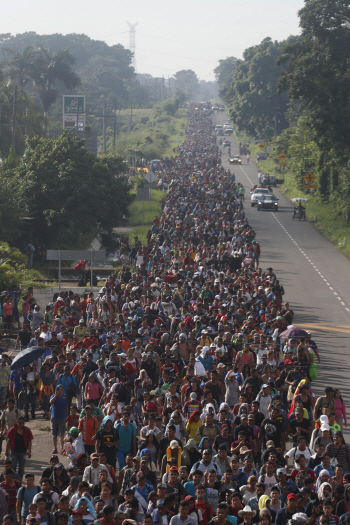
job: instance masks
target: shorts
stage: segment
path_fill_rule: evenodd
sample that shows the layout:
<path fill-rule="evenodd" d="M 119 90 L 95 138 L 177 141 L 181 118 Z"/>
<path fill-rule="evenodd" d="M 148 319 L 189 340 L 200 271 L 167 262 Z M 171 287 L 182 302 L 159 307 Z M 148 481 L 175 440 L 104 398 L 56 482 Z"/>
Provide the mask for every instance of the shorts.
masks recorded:
<path fill-rule="evenodd" d="M 64 419 L 57 419 L 53 418 L 55 419 L 51 419 L 51 432 L 53 437 L 62 436 L 65 434 L 66 420 Z"/>

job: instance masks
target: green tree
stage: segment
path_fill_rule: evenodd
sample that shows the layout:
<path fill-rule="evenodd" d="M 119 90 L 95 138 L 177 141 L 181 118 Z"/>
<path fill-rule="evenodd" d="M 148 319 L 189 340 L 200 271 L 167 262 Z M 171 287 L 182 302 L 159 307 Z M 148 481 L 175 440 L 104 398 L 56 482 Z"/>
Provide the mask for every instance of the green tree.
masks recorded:
<path fill-rule="evenodd" d="M 27 148 L 17 167 L 10 170 L 8 174 L 19 185 L 22 201 L 28 214 L 33 217 L 35 236 L 44 240 L 47 245 L 60 246 L 73 243 L 78 234 L 90 232 L 96 225 L 109 231 L 118 224 L 122 216 L 128 214 L 128 207 L 133 199 L 130 188 L 119 174 L 125 167 L 120 157 L 101 157 L 97 159 L 85 149 L 83 140 L 65 131 L 59 138 L 49 140 L 39 139 L 30 139 L 27 143 Z"/>
<path fill-rule="evenodd" d="M 188 98 L 192 100 L 195 99 L 199 88 L 199 82 L 198 78 L 196 74 L 193 70 L 182 70 L 177 72 L 174 76 L 175 82 L 175 87 L 176 89 L 185 93 Z"/>
<path fill-rule="evenodd" d="M 44 119 L 40 108 L 35 104 L 30 96 L 22 89 L 17 89 L 16 100 L 16 106 L 13 108 L 15 97 L 15 86 L 13 82 L 0 81 L 1 126 L 0 145 L 0 153 L 2 158 L 6 159 L 14 138 L 14 144 L 16 155 L 20 155 L 24 152 L 26 138 L 30 137 L 39 136 L 43 134 Z M 15 133 L 13 138 L 12 135 L 13 116 L 15 116 Z"/>
<path fill-rule="evenodd" d="M 279 93 L 286 91 L 292 100 L 299 100 L 301 108 L 307 110 L 307 123 L 322 149 L 329 151 L 333 148 L 337 149 L 339 158 L 343 155 L 345 163 L 350 153 L 350 92 L 349 88 L 350 78 L 350 5 L 348 1 L 342 0 L 306 0 L 305 5 L 299 12 L 301 32 L 301 38 L 295 42 L 286 43 L 283 50 L 283 55 L 278 59 L 278 64 L 287 64 L 286 69 L 282 71 L 278 85 Z"/>
<path fill-rule="evenodd" d="M 33 69 L 31 77 L 34 87 L 41 101 L 44 111 L 44 116 L 48 118 L 48 112 L 50 107 L 57 99 L 59 92 L 56 86 L 57 82 L 61 82 L 67 90 L 72 90 L 80 85 L 80 77 L 72 70 L 72 66 L 75 62 L 73 55 L 68 49 L 63 49 L 53 54 L 47 47 L 40 47 L 35 54 L 33 62 Z"/>
<path fill-rule="evenodd" d="M 6 242 L 0 241 L 0 285 L 1 289 L 8 287 L 15 284 L 15 285 L 19 284 L 19 281 L 23 273 L 26 261 L 26 256 L 20 252 L 17 248 L 11 248 Z"/>
<path fill-rule="evenodd" d="M 236 57 L 228 57 L 225 59 L 219 60 L 219 65 L 214 69 L 214 73 L 220 89 L 220 94 L 224 99 L 226 91 L 229 87 L 233 79 L 233 72 L 238 60 Z"/>
<path fill-rule="evenodd" d="M 229 87 L 226 87 L 222 94 L 225 101 L 230 107 L 230 115 L 239 128 L 251 135 L 269 139 L 276 133 L 280 132 L 288 126 L 285 116 L 287 110 L 288 98 L 286 94 L 278 95 L 276 86 L 282 67 L 276 64 L 276 59 L 281 56 L 283 43 L 271 40 L 271 38 L 265 38 L 260 44 L 246 49 L 243 54 L 243 60 L 238 60 L 232 74 L 233 79 Z"/>

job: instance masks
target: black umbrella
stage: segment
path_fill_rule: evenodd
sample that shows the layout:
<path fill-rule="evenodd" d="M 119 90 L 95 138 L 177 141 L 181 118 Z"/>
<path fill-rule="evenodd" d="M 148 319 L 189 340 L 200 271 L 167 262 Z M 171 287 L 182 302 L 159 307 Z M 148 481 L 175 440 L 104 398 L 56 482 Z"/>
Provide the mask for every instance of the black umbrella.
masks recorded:
<path fill-rule="evenodd" d="M 24 366 L 32 363 L 38 359 L 46 352 L 47 348 L 43 346 L 32 346 L 34 347 L 27 348 L 19 352 L 13 361 L 10 367 L 11 370 L 15 370 L 22 369 Z"/>

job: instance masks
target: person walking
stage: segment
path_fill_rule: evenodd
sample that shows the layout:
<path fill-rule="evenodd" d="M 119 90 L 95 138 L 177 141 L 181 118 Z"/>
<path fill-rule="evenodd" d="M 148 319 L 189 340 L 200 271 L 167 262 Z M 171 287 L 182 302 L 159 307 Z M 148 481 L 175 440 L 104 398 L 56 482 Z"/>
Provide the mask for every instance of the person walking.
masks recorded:
<path fill-rule="evenodd" d="M 15 425 L 8 431 L 7 435 L 6 456 L 10 456 L 13 466 L 14 473 L 18 469 L 18 475 L 22 481 L 26 460 L 31 458 L 33 435 L 30 429 L 25 426 L 25 420 L 23 416 L 19 416 Z"/>
<path fill-rule="evenodd" d="M 55 394 L 50 398 L 51 412 L 51 431 L 53 439 L 54 448 L 52 453 L 57 453 L 57 439 L 59 435 L 60 441 L 61 451 L 63 453 L 65 428 L 66 424 L 66 419 L 68 415 L 68 402 L 66 396 L 63 395 L 64 389 L 62 385 L 58 385 L 55 390 Z"/>

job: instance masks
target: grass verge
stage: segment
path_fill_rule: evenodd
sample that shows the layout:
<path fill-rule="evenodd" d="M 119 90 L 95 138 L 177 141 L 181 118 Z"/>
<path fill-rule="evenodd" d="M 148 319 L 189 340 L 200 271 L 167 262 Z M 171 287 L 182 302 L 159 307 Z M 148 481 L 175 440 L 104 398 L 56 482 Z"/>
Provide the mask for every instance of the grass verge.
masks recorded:
<path fill-rule="evenodd" d="M 338 249 L 348 257 L 350 257 L 350 226 L 346 221 L 337 204 L 336 200 L 328 203 L 323 202 L 318 195 L 314 195 L 306 194 L 297 188 L 295 180 L 292 173 L 288 170 L 282 175 L 275 163 L 271 160 L 266 160 L 256 164 L 262 171 L 276 175 L 277 178 L 284 178 L 284 183 L 278 186 L 279 189 L 291 202 L 292 198 L 299 197 L 307 198 L 308 202 L 305 204 L 307 220 L 314 225 L 316 229 L 335 245 Z"/>

